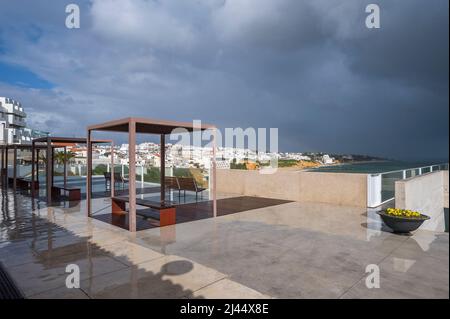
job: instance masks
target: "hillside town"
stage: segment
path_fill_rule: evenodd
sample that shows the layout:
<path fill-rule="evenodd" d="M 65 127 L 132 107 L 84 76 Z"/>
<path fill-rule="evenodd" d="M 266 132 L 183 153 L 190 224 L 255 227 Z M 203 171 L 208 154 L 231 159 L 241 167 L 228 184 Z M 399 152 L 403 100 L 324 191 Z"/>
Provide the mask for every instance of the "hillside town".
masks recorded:
<path fill-rule="evenodd" d="M 318 152 L 281 152 L 277 153 L 259 152 L 248 149 L 224 147 L 219 147 L 216 153 L 216 164 L 219 169 L 256 169 L 262 166 L 269 165 L 271 160 L 276 158 L 281 167 L 311 168 L 345 163 L 367 161 L 380 160 L 377 158 L 361 155 L 347 155 L 329 154 Z M 166 167 L 209 169 L 212 152 L 212 148 L 166 143 Z M 160 144 L 151 142 L 144 142 L 136 146 L 136 162 L 138 166 L 153 167 L 160 167 Z M 111 151 L 110 146 L 98 145 L 93 149 L 94 164 L 107 164 L 111 162 Z M 122 144 L 114 147 L 114 161 L 119 165 L 128 165 L 128 144 Z M 74 160 L 77 164 L 85 164 L 87 151 L 85 147 L 77 147 L 72 150 L 75 153 Z"/>

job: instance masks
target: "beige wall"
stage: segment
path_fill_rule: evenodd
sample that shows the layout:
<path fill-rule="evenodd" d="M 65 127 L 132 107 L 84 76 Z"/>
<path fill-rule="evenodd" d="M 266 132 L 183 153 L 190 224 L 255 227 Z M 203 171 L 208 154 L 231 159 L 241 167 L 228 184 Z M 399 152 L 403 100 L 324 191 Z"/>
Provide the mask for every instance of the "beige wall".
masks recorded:
<path fill-rule="evenodd" d="M 252 196 L 275 198 L 304 202 L 309 202 L 328 203 L 332 204 L 363 207 L 367 207 L 367 174 L 361 174 L 294 171 L 290 170 L 280 169 L 274 174 L 262 174 L 258 171 L 236 170 L 219 170 L 217 172 L 217 188 L 218 192 Z"/>
<path fill-rule="evenodd" d="M 415 210 L 427 215 L 431 217 L 431 219 L 423 224 L 420 228 L 436 231 L 444 231 L 444 207 L 448 207 L 448 171 L 441 171 L 430 173 L 395 182 L 395 204 L 397 208 Z"/>
<path fill-rule="evenodd" d="M 445 208 L 449 208 L 449 171 L 447 170 L 448 171 L 443 171 L 444 177 L 443 175 L 444 183 L 444 206 Z"/>

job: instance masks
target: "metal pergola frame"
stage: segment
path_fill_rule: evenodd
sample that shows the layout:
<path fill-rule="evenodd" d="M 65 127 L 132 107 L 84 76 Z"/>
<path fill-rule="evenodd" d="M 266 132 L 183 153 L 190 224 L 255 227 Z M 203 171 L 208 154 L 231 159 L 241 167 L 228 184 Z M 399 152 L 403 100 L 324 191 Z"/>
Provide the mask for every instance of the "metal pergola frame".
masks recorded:
<path fill-rule="evenodd" d="M 39 149 L 46 149 L 46 200 L 49 205 L 52 201 L 52 187 L 54 184 L 54 148 L 64 148 L 65 154 L 67 150 L 67 146 L 72 146 L 76 144 L 87 144 L 87 149 L 92 149 L 92 144 L 109 143 L 111 144 L 111 153 L 113 150 L 114 145 L 112 140 L 94 140 L 90 141 L 86 138 L 80 137 L 61 137 L 47 136 L 49 137 L 38 138 L 33 140 L 31 145 L 32 159 L 32 167 L 31 182 L 34 186 L 36 171 L 35 167 L 36 163 L 35 149 L 37 152 L 37 159 L 39 156 Z M 64 161 L 64 186 L 66 186 L 67 180 L 67 170 L 66 161 Z M 31 195 L 35 198 L 35 187 L 32 187 Z M 111 189 L 113 191 L 113 185 Z"/>
<path fill-rule="evenodd" d="M 144 118 L 128 117 L 99 124 L 93 125 L 87 127 L 88 152 L 87 153 L 87 186 L 86 190 L 87 212 L 88 217 L 91 217 L 92 211 L 91 201 L 92 197 L 92 147 L 90 143 L 91 137 L 93 131 L 104 131 L 128 133 L 129 177 L 129 210 L 128 214 L 129 222 L 129 231 L 136 232 L 136 160 L 135 156 L 136 138 L 136 133 L 155 134 L 160 135 L 160 165 L 161 169 L 160 178 L 160 204 L 165 205 L 165 135 L 172 133 L 174 129 L 183 129 L 189 132 L 208 130 L 212 130 L 212 142 L 213 148 L 212 171 L 213 214 L 215 218 L 217 213 L 216 178 L 216 127 L 208 124 L 203 124 L 198 127 L 189 122 L 180 122 L 159 120 Z M 111 193 L 111 198 L 115 197 L 113 189 Z"/>
<path fill-rule="evenodd" d="M 13 187 L 15 191 L 17 184 L 17 150 L 28 150 L 32 153 L 32 144 L 5 144 L 0 146 L 1 152 L 1 180 L 2 186 L 8 185 L 8 164 L 9 150 L 13 149 Z M 43 149 L 41 146 L 38 150 Z"/>

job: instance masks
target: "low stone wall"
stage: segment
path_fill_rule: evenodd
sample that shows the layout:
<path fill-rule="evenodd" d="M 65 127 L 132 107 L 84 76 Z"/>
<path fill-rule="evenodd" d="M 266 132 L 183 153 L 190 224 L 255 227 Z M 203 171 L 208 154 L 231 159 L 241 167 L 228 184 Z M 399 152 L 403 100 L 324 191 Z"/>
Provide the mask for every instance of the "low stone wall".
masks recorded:
<path fill-rule="evenodd" d="M 449 208 L 449 171 L 443 171 L 444 177 L 443 175 L 444 183 L 444 208 Z"/>
<path fill-rule="evenodd" d="M 313 202 L 362 207 L 367 207 L 367 174 L 340 173 L 316 172 L 295 171 L 282 169 L 278 169 L 276 173 L 272 174 L 262 174 L 258 171 L 236 170 L 218 170 L 217 171 L 217 188 L 218 192 L 252 196 L 274 198 L 290 200 L 302 202 Z"/>
<path fill-rule="evenodd" d="M 328 203 L 338 205 L 363 207 L 367 207 L 367 174 L 341 173 L 318 172 L 298 172 L 299 182 L 299 201 L 310 202 Z"/>
<path fill-rule="evenodd" d="M 395 204 L 396 208 L 407 209 L 418 211 L 431 217 L 432 218 L 424 223 L 420 228 L 435 231 L 445 231 L 444 207 L 448 207 L 448 171 L 438 171 L 395 182 Z"/>

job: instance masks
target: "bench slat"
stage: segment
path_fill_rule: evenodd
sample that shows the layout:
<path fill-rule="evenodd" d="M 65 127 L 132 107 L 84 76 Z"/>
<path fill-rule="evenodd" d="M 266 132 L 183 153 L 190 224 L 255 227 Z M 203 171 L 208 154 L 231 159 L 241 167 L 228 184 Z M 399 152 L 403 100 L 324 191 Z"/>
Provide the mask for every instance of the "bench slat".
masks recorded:
<path fill-rule="evenodd" d="M 79 187 L 75 187 L 67 186 L 68 187 L 60 186 L 52 186 L 53 188 L 69 191 L 76 191 L 78 190 L 79 192 L 80 188 Z"/>
<path fill-rule="evenodd" d="M 165 205 L 161 205 L 161 203 L 159 202 L 142 199 L 136 199 L 136 204 L 138 205 L 147 207 L 155 209 L 160 209 L 171 208 L 175 206 L 171 204 L 166 202 Z M 129 202 L 129 198 L 127 197 L 113 197 L 112 200 L 123 202 Z"/>

